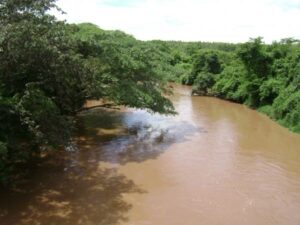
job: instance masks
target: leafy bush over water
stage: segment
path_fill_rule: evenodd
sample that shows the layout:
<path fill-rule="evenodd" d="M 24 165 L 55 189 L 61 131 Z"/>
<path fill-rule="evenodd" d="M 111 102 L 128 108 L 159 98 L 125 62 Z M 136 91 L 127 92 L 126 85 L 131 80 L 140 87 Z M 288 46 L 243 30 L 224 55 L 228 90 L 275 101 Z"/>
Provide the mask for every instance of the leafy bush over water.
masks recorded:
<path fill-rule="evenodd" d="M 46 12 L 55 7 L 55 0 L 45 0 L 41 1 L 31 0 L 24 1 L 14 0 L 5 0 L 0 2 L 0 182 L 7 182 L 16 165 L 27 162 L 33 157 L 38 157 L 43 150 L 51 149 L 67 145 L 73 132 L 76 113 L 81 110 L 87 99 L 94 99 L 105 98 L 118 104 L 147 109 L 154 112 L 165 113 L 174 113 L 173 104 L 164 96 L 169 92 L 163 75 L 168 68 L 169 63 L 164 63 L 167 58 L 152 44 L 146 44 L 120 31 L 104 31 L 92 24 L 71 25 L 58 21 Z"/>

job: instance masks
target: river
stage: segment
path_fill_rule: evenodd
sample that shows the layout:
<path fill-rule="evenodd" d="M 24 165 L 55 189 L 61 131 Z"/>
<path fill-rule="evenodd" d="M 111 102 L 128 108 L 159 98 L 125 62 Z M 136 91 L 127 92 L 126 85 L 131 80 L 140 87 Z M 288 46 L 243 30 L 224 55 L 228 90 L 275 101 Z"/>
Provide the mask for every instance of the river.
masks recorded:
<path fill-rule="evenodd" d="M 7 225 L 142 225 L 251 225 L 300 225 L 300 135 L 291 133 L 265 116 L 244 106 L 209 97 L 190 96 L 191 88 L 183 86 L 175 86 L 174 94 L 171 98 L 179 114 L 173 117 L 147 113 L 146 111 L 129 109 L 113 110 L 94 109 L 80 116 L 81 127 L 75 140 L 76 145 L 66 151 L 58 151 L 46 156 L 31 173 L 30 177 L 12 191 L 1 191 L 0 196 L 0 225 Z"/>

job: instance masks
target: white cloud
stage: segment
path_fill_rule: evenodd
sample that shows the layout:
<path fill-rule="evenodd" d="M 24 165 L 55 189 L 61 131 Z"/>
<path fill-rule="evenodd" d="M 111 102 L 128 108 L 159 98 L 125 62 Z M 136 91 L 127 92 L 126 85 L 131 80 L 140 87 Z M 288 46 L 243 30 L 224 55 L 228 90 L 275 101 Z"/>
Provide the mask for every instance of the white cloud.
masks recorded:
<path fill-rule="evenodd" d="M 72 23 L 85 22 L 92 22 L 104 29 L 118 29 L 133 35 L 137 38 L 143 40 L 159 39 L 168 40 L 204 41 L 243 42 L 252 37 L 262 36 L 266 42 L 288 37 L 300 38 L 300 7 L 299 0 L 200 0 L 106 0 L 88 0 L 84 1 L 76 0 L 59 0 L 58 5 L 68 14 L 58 17 Z"/>

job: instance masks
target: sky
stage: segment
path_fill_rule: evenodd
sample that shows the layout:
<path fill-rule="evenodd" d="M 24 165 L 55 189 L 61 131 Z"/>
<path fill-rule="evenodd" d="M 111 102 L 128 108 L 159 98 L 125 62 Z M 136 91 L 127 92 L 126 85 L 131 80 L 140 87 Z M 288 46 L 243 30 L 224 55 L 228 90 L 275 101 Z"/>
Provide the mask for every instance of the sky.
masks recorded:
<path fill-rule="evenodd" d="M 291 37 L 300 39 L 300 0 L 84 0 L 58 0 L 57 4 L 67 13 L 65 15 L 55 14 L 60 19 L 65 20 L 70 23 L 91 22 L 106 30 L 121 30 L 131 35 L 140 40 L 151 40 L 155 39 L 168 40 L 195 41 L 226 42 L 236 43 L 241 42 L 245 42 L 254 37 L 262 36 L 267 44 L 273 41 Z"/>

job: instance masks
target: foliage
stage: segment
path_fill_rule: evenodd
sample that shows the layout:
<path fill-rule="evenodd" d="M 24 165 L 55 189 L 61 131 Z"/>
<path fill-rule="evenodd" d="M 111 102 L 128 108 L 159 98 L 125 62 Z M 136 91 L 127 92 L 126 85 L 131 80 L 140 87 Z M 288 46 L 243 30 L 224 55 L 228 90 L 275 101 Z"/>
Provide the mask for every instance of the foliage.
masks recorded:
<path fill-rule="evenodd" d="M 242 84 L 244 84 L 244 77 L 246 76 L 246 72 L 242 64 L 238 61 L 232 61 L 232 64 L 228 65 L 224 69 L 218 77 L 214 86 L 213 87 L 213 93 L 217 96 L 225 99 L 232 100 L 236 102 L 242 103 L 246 100 L 247 94 L 246 90 Z"/>
<path fill-rule="evenodd" d="M 221 63 L 219 59 L 219 53 L 218 51 L 208 50 L 201 50 L 195 54 L 194 57 L 193 65 L 192 70 L 189 76 L 186 84 L 190 84 L 189 85 L 193 84 L 199 75 L 202 74 L 201 76 L 204 77 L 203 73 L 216 74 L 220 73 L 222 68 L 221 67 Z M 199 79 L 202 79 L 200 77 L 198 80 L 199 83 Z"/>
<path fill-rule="evenodd" d="M 244 65 L 249 74 L 254 74 L 259 77 L 263 77 L 267 76 L 270 71 L 271 60 L 272 60 L 270 56 L 266 53 L 265 47 L 262 43 L 262 39 L 260 38 L 255 38 L 257 39 L 252 39 L 248 42 L 244 44 L 243 43 L 237 51 L 237 55 Z"/>
<path fill-rule="evenodd" d="M 169 92 L 164 88 L 166 81 L 164 78 L 164 72 L 166 63 L 161 63 L 164 59 L 155 47 L 136 40 L 132 37 L 118 31 L 103 31 L 94 25 L 88 24 L 80 24 L 73 27 L 74 37 L 79 44 L 84 43 L 85 48 L 78 47 L 78 51 L 82 54 L 86 56 L 85 62 L 97 83 L 97 85 L 89 90 L 98 90 L 98 93 L 90 93 L 90 98 L 106 98 L 118 104 L 124 105 L 132 107 L 149 109 L 155 112 L 166 113 L 174 113 L 174 109 L 171 102 L 162 95 Z"/>
<path fill-rule="evenodd" d="M 196 61 L 193 65 L 193 69 L 189 77 L 197 93 L 207 95 L 207 94 L 214 95 L 229 100 L 245 104 L 262 112 L 294 131 L 300 131 L 300 71 L 300 46 L 298 41 L 291 39 L 284 39 L 280 42 L 275 42 L 270 45 L 265 45 L 260 37 L 238 46 L 233 53 L 235 55 L 223 55 L 219 53 L 218 56 L 222 68 L 220 73 L 204 73 L 201 71 L 220 71 L 220 64 L 208 64 L 204 59 L 203 55 L 193 55 Z"/>
<path fill-rule="evenodd" d="M 300 132 L 300 92 L 295 90 L 295 87 L 289 86 L 289 87 L 283 90 L 280 94 L 275 100 L 273 104 L 273 114 L 272 114 L 275 119 L 280 121 L 283 125 L 290 127 L 292 130 Z"/>
<path fill-rule="evenodd" d="M 165 68 L 159 61 L 165 60 L 160 51 L 155 50 L 155 47 L 136 40 L 132 37 L 120 31 L 104 31 L 92 24 L 70 25 L 57 21 L 55 17 L 47 13 L 52 8 L 56 8 L 54 0 L 28 0 L 24 1 L 14 0 L 5 0 L 0 2 L 0 123 L 0 182 L 7 182 L 17 164 L 26 162 L 34 156 L 38 156 L 41 151 L 68 144 L 74 125 L 74 118 L 87 99 L 107 98 L 118 104 L 148 109 L 154 112 L 167 113 L 175 113 L 172 103 L 164 95 L 168 93 L 163 76 Z"/>
<path fill-rule="evenodd" d="M 194 93 L 196 93 L 202 95 L 206 95 L 210 93 L 210 88 L 214 85 L 215 81 L 214 75 L 212 73 L 208 72 L 200 72 L 197 76 L 197 77 L 194 82 L 193 94 Z"/>

